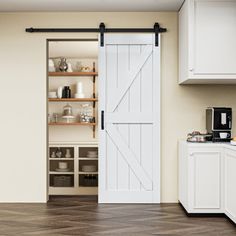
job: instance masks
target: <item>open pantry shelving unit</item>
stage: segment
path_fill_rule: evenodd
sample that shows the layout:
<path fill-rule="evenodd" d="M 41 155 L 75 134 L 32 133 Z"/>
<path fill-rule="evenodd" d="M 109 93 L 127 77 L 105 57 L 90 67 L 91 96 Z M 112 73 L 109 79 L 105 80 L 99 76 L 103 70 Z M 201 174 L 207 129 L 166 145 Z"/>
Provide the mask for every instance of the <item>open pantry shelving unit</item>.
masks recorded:
<path fill-rule="evenodd" d="M 96 90 L 95 86 L 96 78 L 98 75 L 98 74 L 95 69 L 95 61 L 93 64 L 93 70 L 90 72 L 49 72 L 48 74 L 49 78 L 52 77 L 70 77 L 74 78 L 79 77 L 83 77 L 87 78 L 92 77 L 93 81 L 93 91 L 92 98 L 60 98 L 62 99 L 56 98 L 48 98 L 48 102 L 92 102 L 93 104 L 93 118 L 95 122 L 91 123 L 71 122 L 73 123 L 59 122 L 51 122 L 47 124 L 50 126 L 76 126 L 80 125 L 85 126 L 92 127 L 93 131 L 93 138 L 95 138 L 96 125 L 97 125 L 95 116 L 96 112 L 96 102 L 98 102 L 98 99 L 96 98 L 95 91 Z"/>
<path fill-rule="evenodd" d="M 48 161 L 49 175 L 49 195 L 97 195 L 98 191 L 98 157 L 88 157 L 88 151 L 94 151 L 98 152 L 98 142 L 64 143 L 58 143 L 50 142 L 49 145 Z M 96 171 L 92 172 L 86 172 L 82 170 L 83 165 L 96 165 Z M 68 166 L 68 170 L 64 172 L 58 170 L 59 162 L 66 162 Z M 59 147 L 62 153 L 61 158 L 55 157 L 51 157 L 53 152 L 55 152 Z M 65 157 L 66 151 L 68 148 L 70 151 L 71 157 Z"/>

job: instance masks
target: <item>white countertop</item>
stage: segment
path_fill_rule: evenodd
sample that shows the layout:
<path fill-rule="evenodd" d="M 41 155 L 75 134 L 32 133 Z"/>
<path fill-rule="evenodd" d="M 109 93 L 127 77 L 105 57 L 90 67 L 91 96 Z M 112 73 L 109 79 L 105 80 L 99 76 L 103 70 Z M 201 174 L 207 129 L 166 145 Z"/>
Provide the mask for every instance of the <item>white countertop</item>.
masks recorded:
<path fill-rule="evenodd" d="M 185 143 L 189 146 L 192 147 L 222 147 L 236 151 L 236 146 L 231 144 L 229 143 L 231 142 L 210 142 L 200 143 L 188 142 L 184 140 L 179 141 Z"/>

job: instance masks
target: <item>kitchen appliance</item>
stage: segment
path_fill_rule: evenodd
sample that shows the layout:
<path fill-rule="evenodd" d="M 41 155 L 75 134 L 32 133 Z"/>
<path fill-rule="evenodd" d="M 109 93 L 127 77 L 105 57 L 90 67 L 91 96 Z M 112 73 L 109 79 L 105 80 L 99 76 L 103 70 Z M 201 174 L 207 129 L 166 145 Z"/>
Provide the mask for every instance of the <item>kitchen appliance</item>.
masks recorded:
<path fill-rule="evenodd" d="M 210 107 L 206 109 L 206 125 L 207 133 L 212 135 L 212 141 L 215 142 L 229 142 L 231 139 L 232 119 L 232 108 L 222 107 Z M 226 135 L 224 134 L 223 136 L 223 133 L 227 133 Z"/>

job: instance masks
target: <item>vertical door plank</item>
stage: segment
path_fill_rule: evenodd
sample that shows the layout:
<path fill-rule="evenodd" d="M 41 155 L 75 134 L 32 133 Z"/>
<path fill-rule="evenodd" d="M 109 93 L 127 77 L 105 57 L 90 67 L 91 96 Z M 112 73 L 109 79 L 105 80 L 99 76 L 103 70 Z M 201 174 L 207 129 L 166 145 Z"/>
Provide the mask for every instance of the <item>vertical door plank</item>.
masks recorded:
<path fill-rule="evenodd" d="M 143 95 L 141 98 L 141 111 L 145 113 L 145 112 L 148 113 L 153 111 L 153 75 L 153 68 L 152 57 L 151 55 L 144 65 L 142 69 L 141 74 L 144 75 L 141 79 L 141 94 Z M 150 177 L 152 180 L 153 168 L 153 140 L 152 125 L 145 124 L 141 124 L 141 135 L 142 133 L 141 140 L 141 164 L 144 169 L 146 172 Z"/>
<path fill-rule="evenodd" d="M 127 82 L 126 81 L 127 76 L 129 68 L 129 46 L 127 45 L 119 45 L 118 48 L 118 80 L 118 90 L 124 87 Z M 128 190 L 129 188 L 129 168 L 128 164 L 125 160 L 121 153 L 118 151 L 117 159 L 118 183 L 118 189 L 121 190 Z M 121 102 L 117 108 L 116 111 L 120 113 L 124 112 L 128 112 L 129 108 L 129 93 L 130 92 L 126 93 Z M 129 143 L 129 125 L 127 124 L 116 124 L 117 128 L 118 131 L 127 143 Z"/>
<path fill-rule="evenodd" d="M 107 89 L 106 94 L 107 92 L 106 104 L 107 102 L 106 110 L 109 111 L 111 106 L 111 100 L 117 89 L 118 79 L 118 71 L 117 64 L 118 66 L 117 55 L 117 49 L 118 49 L 117 45 L 110 45 L 106 47 L 106 55 L 107 59 L 106 62 L 107 66 L 106 67 L 107 77 L 106 81 L 107 85 Z M 106 186 L 108 190 L 112 190 L 117 189 L 117 148 L 111 139 L 109 135 L 106 136 L 107 141 L 106 146 Z"/>
<path fill-rule="evenodd" d="M 160 125 L 161 117 L 160 113 L 161 101 L 160 102 L 161 97 L 160 92 L 161 92 L 160 73 L 160 46 L 158 47 L 153 46 L 153 53 L 152 58 L 153 56 L 153 64 L 152 68 L 153 74 L 153 94 L 152 98 L 154 102 L 152 108 L 153 106 L 153 113 L 154 121 L 152 129 L 153 145 L 153 170 L 153 202 L 160 202 L 160 187 L 161 189 L 160 182 L 160 152 L 161 154 L 160 145 Z M 153 34 L 153 45 L 154 45 L 155 40 L 155 36 Z M 159 42 L 161 42 L 161 37 L 159 34 Z"/>
<path fill-rule="evenodd" d="M 138 73 L 137 76 L 129 90 L 130 92 L 130 102 L 129 111 L 132 112 L 140 112 L 140 109 L 141 105 L 140 101 L 142 94 L 139 92 L 141 92 L 140 83 L 141 73 Z M 140 129 L 140 124 L 133 124 L 131 125 L 130 126 L 130 148 L 135 154 L 137 158 L 137 160 L 140 164 L 140 155 L 141 145 L 140 138 L 141 140 Z M 139 45 L 134 45 L 130 46 L 130 67 L 134 66 L 137 62 L 137 58 L 139 58 L 141 54 L 141 46 Z M 140 182 L 133 172 L 131 170 L 130 175 L 130 189 L 135 190 L 140 190 L 141 185 Z"/>
<path fill-rule="evenodd" d="M 98 186 L 99 184 L 98 193 L 98 199 L 99 203 L 104 202 L 104 200 L 106 192 L 106 179 L 107 175 L 106 168 L 107 163 L 106 162 L 106 155 L 107 157 L 106 148 L 107 143 L 106 141 L 107 137 L 106 130 L 101 130 L 101 115 L 100 117 L 101 111 L 105 111 L 106 113 L 106 93 L 100 91 L 106 91 L 106 79 L 107 81 L 106 73 L 106 69 L 107 65 L 106 60 L 106 47 L 100 47 L 99 50 L 99 58 L 98 62 L 99 74 L 98 78 L 99 82 L 99 94 L 98 92 L 99 100 L 98 107 L 99 113 L 98 120 L 99 130 L 98 135 L 99 133 L 99 146 L 98 150 L 99 154 L 99 158 L 98 160 L 99 166 L 98 171 L 99 169 L 99 175 L 98 182 L 99 180 Z"/>

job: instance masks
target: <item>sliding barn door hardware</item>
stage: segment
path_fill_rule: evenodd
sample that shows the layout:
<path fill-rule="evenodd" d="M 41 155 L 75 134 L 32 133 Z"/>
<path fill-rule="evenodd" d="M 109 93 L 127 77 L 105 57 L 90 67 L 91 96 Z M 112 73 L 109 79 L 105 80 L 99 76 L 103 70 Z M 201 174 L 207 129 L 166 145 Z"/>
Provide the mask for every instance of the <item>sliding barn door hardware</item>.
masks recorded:
<path fill-rule="evenodd" d="M 154 33 L 155 35 L 155 46 L 159 47 L 159 33 L 163 33 L 167 31 L 167 29 L 165 28 L 161 28 L 159 24 L 160 23 L 155 23 L 153 28 L 106 28 L 104 23 L 100 23 L 99 28 L 36 28 L 30 27 L 32 28 L 26 28 L 25 31 L 29 33 L 81 33 L 100 33 L 100 43 L 103 48 L 104 44 L 104 37 L 105 33 Z"/>
<path fill-rule="evenodd" d="M 100 28 L 100 46 L 103 47 L 104 45 L 104 35 L 106 28 L 105 29 L 105 24 L 104 23 L 100 23 L 99 30 Z"/>
<path fill-rule="evenodd" d="M 101 130 L 104 130 L 104 111 L 102 109 L 101 114 Z"/>
<path fill-rule="evenodd" d="M 155 46 L 158 47 L 159 45 L 159 33 L 167 32 L 166 31 L 166 29 L 160 28 L 160 27 L 159 23 L 155 23 L 154 26 L 155 40 Z"/>

